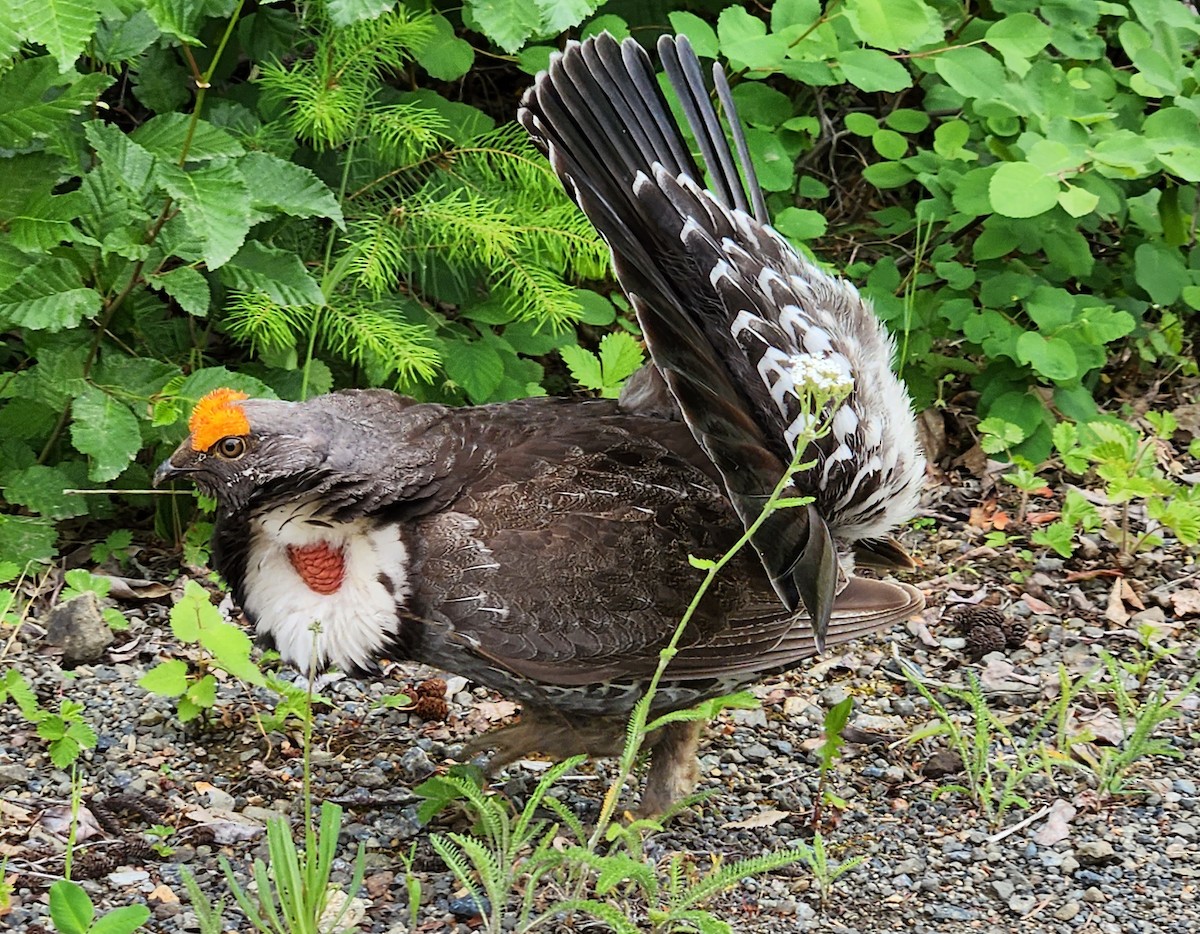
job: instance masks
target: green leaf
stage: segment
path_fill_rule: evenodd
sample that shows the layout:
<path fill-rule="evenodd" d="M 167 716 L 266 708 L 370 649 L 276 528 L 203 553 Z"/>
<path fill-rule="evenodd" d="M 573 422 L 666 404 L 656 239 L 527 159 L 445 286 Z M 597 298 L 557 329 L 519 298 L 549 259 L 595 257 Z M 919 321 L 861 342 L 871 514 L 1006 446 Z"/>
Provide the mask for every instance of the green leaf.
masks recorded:
<path fill-rule="evenodd" d="M 211 294 L 208 282 L 204 275 L 191 266 L 181 266 L 161 274 L 151 274 L 146 277 L 150 287 L 164 292 L 171 298 L 187 313 L 196 317 L 206 317 L 211 303 Z"/>
<path fill-rule="evenodd" d="M 21 26 L 26 39 L 44 46 L 57 62 L 60 74 L 73 71 L 75 61 L 83 51 L 95 28 L 99 13 L 96 2 L 87 0 L 10 0 L 10 13 Z"/>
<path fill-rule="evenodd" d="M 936 71 L 956 92 L 969 99 L 989 99 L 1002 93 L 1007 76 L 1002 64 L 982 49 L 975 47 L 969 47 L 950 50 L 935 57 L 933 63 Z"/>
<path fill-rule="evenodd" d="M 186 696 L 189 701 L 203 708 L 212 708 L 216 701 L 216 679 L 211 673 L 206 675 L 188 687 L 186 691 Z"/>
<path fill-rule="evenodd" d="M 87 934 L 95 913 L 92 902 L 81 886 L 68 880 L 59 880 L 50 887 L 50 915 L 58 934 Z"/>
<path fill-rule="evenodd" d="M 1019 12 L 1008 15 L 991 25 L 985 34 L 986 41 L 1002 55 L 1008 68 L 1019 75 L 1024 75 L 1028 69 L 1027 61 L 1039 52 L 1049 43 L 1051 36 L 1049 27 L 1031 13 Z"/>
<path fill-rule="evenodd" d="M 4 477 L 3 496 L 10 504 L 26 506 L 32 511 L 56 520 L 84 515 L 88 512 L 84 497 L 64 494 L 64 489 L 75 485 L 59 468 L 43 465 L 34 465 L 21 470 L 11 472 Z"/>
<path fill-rule="evenodd" d="M 1191 284 L 1191 277 L 1178 250 L 1148 242 L 1139 245 L 1134 252 L 1135 268 L 1135 280 L 1156 305 L 1169 305 L 1178 300 L 1184 287 Z"/>
<path fill-rule="evenodd" d="M 482 342 L 463 342 L 455 343 L 447 348 L 445 367 L 447 375 L 464 390 L 472 402 L 481 403 L 488 401 L 499 386 L 504 376 L 504 363 L 497 351 Z"/>
<path fill-rule="evenodd" d="M 539 35 L 555 35 L 578 25 L 602 5 L 603 0 L 533 0 L 542 13 Z"/>
<path fill-rule="evenodd" d="M 433 37 L 423 46 L 416 58 L 417 63 L 433 78 L 443 81 L 454 81 L 466 74 L 474 64 L 474 50 L 470 43 L 456 36 L 453 26 L 448 19 L 440 14 L 435 13 L 428 21 L 434 28 Z"/>
<path fill-rule="evenodd" d="M 295 217 L 325 217 L 334 221 L 339 228 L 344 228 L 342 211 L 333 192 L 309 169 L 264 152 L 255 151 L 249 153 L 237 163 L 251 194 L 251 205 L 261 217 L 256 217 L 255 222 L 279 212 Z"/>
<path fill-rule="evenodd" d="M 937 12 L 921 0 L 848 0 L 845 6 L 846 17 L 855 33 L 865 43 L 894 52 L 912 48 L 939 40 L 943 36 L 944 28 Z"/>
<path fill-rule="evenodd" d="M 88 387 L 73 403 L 71 432 L 72 442 L 76 449 L 90 458 L 89 479 L 98 482 L 109 481 L 119 476 L 136 456 L 141 447 L 141 437 L 138 420 L 128 406 L 95 387 Z"/>
<path fill-rule="evenodd" d="M 87 934 L 131 934 L 146 923 L 150 916 L 150 910 L 145 905 L 130 905 L 111 910 L 96 921 L 89 930 Z"/>
<path fill-rule="evenodd" d="M 1058 202 L 1059 184 L 1056 179 L 1047 175 L 1041 170 L 1027 162 L 1006 162 L 999 166 L 991 177 L 988 188 L 990 204 L 995 212 L 1007 217 L 1018 218 L 1033 217 L 1052 209 Z"/>
<path fill-rule="evenodd" d="M 881 51 L 874 49 L 856 49 L 843 52 L 838 56 L 837 63 L 847 81 L 861 90 L 869 92 L 897 92 L 911 87 L 913 82 L 909 71 L 899 62 Z"/>
<path fill-rule="evenodd" d="M 772 226 L 787 237 L 794 240 L 804 241 L 813 239 L 823 236 L 827 229 L 827 219 L 821 212 L 793 207 L 787 207 L 778 213 L 774 219 Z"/>
<path fill-rule="evenodd" d="M 48 256 L 34 263 L 30 263 L 11 286 L 0 293 L 0 326 L 26 328 L 54 332 L 78 326 L 84 317 L 91 317 L 99 312 L 102 304 L 101 296 L 94 290 L 84 285 L 78 268 L 66 259 Z"/>
<path fill-rule="evenodd" d="M 539 7 L 528 0 L 467 0 L 463 9 L 486 36 L 511 55 L 517 52 L 542 26 L 542 13 Z"/>
<path fill-rule="evenodd" d="M 52 520 L 40 517 L 13 516 L 0 514 L 0 558 L 23 566 L 32 561 L 44 561 L 52 557 L 55 552 L 56 531 Z"/>
<path fill-rule="evenodd" d="M 600 343 L 599 356 L 605 389 L 604 395 L 614 397 L 618 395 L 621 383 L 642 366 L 644 355 L 640 344 L 630 335 L 622 330 L 606 334 Z"/>
<path fill-rule="evenodd" d="M 44 139 L 62 131 L 65 117 L 77 115 L 93 106 L 100 93 L 114 82 L 114 77 L 95 72 L 79 76 L 73 72 L 60 76 L 49 58 L 42 56 L 19 62 L 0 78 L 0 136 L 7 150 L 15 150 L 26 147 L 36 140 Z"/>
<path fill-rule="evenodd" d="M 177 697 L 183 695 L 188 689 L 187 679 L 188 667 L 186 662 L 180 659 L 171 659 L 155 666 L 145 673 L 138 682 L 139 686 L 154 694 L 170 697 Z"/>
<path fill-rule="evenodd" d="M 941 124 L 934 130 L 934 149 L 937 154 L 947 159 L 959 159 L 963 149 L 970 137 L 970 125 L 962 120 L 954 119 Z"/>
<path fill-rule="evenodd" d="M 739 6 L 729 6 L 722 11 L 718 20 L 718 33 L 721 51 L 727 57 L 734 68 L 773 70 L 778 68 L 785 58 L 788 50 L 787 42 L 782 36 L 774 34 L 768 35 L 765 23 Z"/>
<path fill-rule="evenodd" d="M 328 15 L 335 26 L 344 27 L 360 21 L 377 18 L 384 13 L 392 10 L 396 5 L 396 0 L 327 0 L 325 5 Z"/>
<path fill-rule="evenodd" d="M 220 270 L 221 278 L 234 288 L 249 292 L 263 292 L 279 305 L 325 305 L 325 296 L 296 253 L 263 245 L 256 241 L 250 241 Z"/>
<path fill-rule="evenodd" d="M 130 134 L 130 139 L 136 144 L 158 157 L 172 163 L 178 163 L 186 148 L 188 162 L 201 162 L 219 158 L 231 158 L 243 155 L 245 151 L 242 145 L 228 132 L 204 120 L 196 120 L 194 126 L 190 115 L 178 113 L 169 113 L 153 117 Z"/>
<path fill-rule="evenodd" d="M 559 348 L 559 353 L 576 383 L 587 389 L 598 390 L 602 388 L 604 384 L 601 362 L 596 355 L 577 345 L 570 345 Z"/>
<path fill-rule="evenodd" d="M 1036 332 L 1025 332 L 1017 339 L 1016 348 L 1020 361 L 1032 365 L 1037 372 L 1049 379 L 1063 381 L 1074 379 L 1080 374 L 1078 360 L 1070 342 L 1062 338 L 1056 337 L 1047 338 Z"/>
<path fill-rule="evenodd" d="M 719 53 L 719 42 L 716 32 L 708 22 L 693 13 L 681 11 L 668 13 L 668 18 L 673 31 L 678 35 L 686 36 L 692 44 L 694 50 L 698 56 L 715 59 Z"/>
<path fill-rule="evenodd" d="M 903 158 L 907 151 L 908 145 L 906 138 L 892 129 L 879 129 L 872 137 L 872 143 L 877 152 L 886 159 L 897 160 Z"/>
<path fill-rule="evenodd" d="M 1095 210 L 1100 200 L 1099 196 L 1086 189 L 1068 184 L 1058 195 L 1057 199 L 1060 206 L 1072 217 L 1080 217 L 1085 216 Z"/>
<path fill-rule="evenodd" d="M 187 171 L 160 161 L 155 168 L 155 176 L 159 183 L 176 202 L 189 228 L 201 241 L 203 258 L 210 269 L 217 269 L 230 259 L 241 247 L 251 226 L 250 213 L 251 197 L 243 176 L 232 164 L 204 166 Z"/>
<path fill-rule="evenodd" d="M 93 120 L 84 124 L 83 128 L 88 141 L 106 168 L 114 170 L 123 185 L 136 195 L 140 195 L 149 184 L 155 159 L 154 155 L 132 140 L 131 136 L 124 133 L 115 125 Z"/>
<path fill-rule="evenodd" d="M 146 0 L 145 5 L 147 11 L 161 31 L 191 45 L 198 46 L 205 44 L 192 33 L 198 31 L 200 17 L 205 10 L 205 6 L 192 0 Z"/>

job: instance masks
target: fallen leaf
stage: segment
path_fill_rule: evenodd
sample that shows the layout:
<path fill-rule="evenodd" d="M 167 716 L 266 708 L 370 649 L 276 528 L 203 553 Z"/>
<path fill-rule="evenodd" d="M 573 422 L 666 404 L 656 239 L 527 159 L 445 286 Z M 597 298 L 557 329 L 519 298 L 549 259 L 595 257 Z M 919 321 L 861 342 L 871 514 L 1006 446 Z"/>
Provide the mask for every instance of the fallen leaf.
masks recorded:
<path fill-rule="evenodd" d="M 1049 604 L 1027 592 L 1022 594 L 1022 598 L 1029 607 L 1031 611 L 1037 614 L 1050 614 L 1054 612 L 1054 608 Z"/>
<path fill-rule="evenodd" d="M 94 576 L 106 579 L 110 582 L 109 596 L 114 599 L 123 600 L 143 600 L 156 599 L 171 593 L 171 588 L 163 583 L 147 580 L 100 574 Z"/>
<path fill-rule="evenodd" d="M 728 822 L 722 825 L 722 829 L 747 829 L 772 826 L 791 816 L 790 812 L 772 809 L 768 809 L 739 821 Z"/>
<path fill-rule="evenodd" d="M 1127 604 L 1139 610 L 1145 610 L 1145 605 L 1129 583 L 1124 577 L 1121 581 L 1121 596 L 1123 601 Z"/>
<path fill-rule="evenodd" d="M 1171 594 L 1169 600 L 1177 616 L 1200 615 L 1200 590 L 1194 589 L 1188 589 Z"/>
<path fill-rule="evenodd" d="M 1077 809 L 1067 801 L 1058 798 L 1051 806 L 1045 822 L 1032 836 L 1033 841 L 1041 846 L 1051 846 L 1067 838 L 1070 834 L 1070 822 L 1077 813 Z"/>
<path fill-rule="evenodd" d="M 1110 711 L 1106 709 L 1100 709 L 1086 716 L 1079 717 L 1072 715 L 1070 721 L 1074 726 L 1075 732 L 1089 734 L 1096 739 L 1113 746 L 1119 746 L 1124 740 L 1126 732 L 1119 719 Z"/>
<path fill-rule="evenodd" d="M 478 711 L 488 720 L 493 722 L 503 720 L 514 715 L 518 708 L 515 703 L 508 701 L 484 701 L 475 705 L 474 709 Z"/>
<path fill-rule="evenodd" d="M 1027 513 L 1026 518 L 1027 523 L 1032 526 L 1038 526 L 1048 524 L 1057 520 L 1060 516 L 1060 512 L 1039 512 L 1035 513 Z M 1035 491 L 1037 495 L 1052 495 L 1050 489 L 1042 491 Z"/>
<path fill-rule="evenodd" d="M 1109 594 L 1105 615 L 1106 620 L 1118 625 L 1124 625 L 1129 619 L 1131 615 L 1126 609 L 1122 597 L 1122 592 L 1124 580 L 1119 578 L 1115 580 Z"/>
<path fill-rule="evenodd" d="M 49 833 L 65 837 L 69 834 L 72 821 L 72 814 L 69 805 L 47 807 L 39 816 L 39 823 Z M 81 842 L 95 836 L 104 836 L 104 831 L 88 807 L 80 807 L 77 815 L 75 833 L 75 842 Z"/>

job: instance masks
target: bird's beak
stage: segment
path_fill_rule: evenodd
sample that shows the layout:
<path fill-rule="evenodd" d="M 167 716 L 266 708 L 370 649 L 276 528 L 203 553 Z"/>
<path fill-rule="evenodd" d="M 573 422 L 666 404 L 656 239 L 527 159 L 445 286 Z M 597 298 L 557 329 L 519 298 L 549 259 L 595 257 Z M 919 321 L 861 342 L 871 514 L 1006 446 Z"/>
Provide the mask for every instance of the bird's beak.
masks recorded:
<path fill-rule="evenodd" d="M 156 470 L 152 480 L 152 486 L 156 488 L 167 482 L 194 472 L 192 468 L 185 468 L 177 467 L 168 459 L 161 464 Z"/>

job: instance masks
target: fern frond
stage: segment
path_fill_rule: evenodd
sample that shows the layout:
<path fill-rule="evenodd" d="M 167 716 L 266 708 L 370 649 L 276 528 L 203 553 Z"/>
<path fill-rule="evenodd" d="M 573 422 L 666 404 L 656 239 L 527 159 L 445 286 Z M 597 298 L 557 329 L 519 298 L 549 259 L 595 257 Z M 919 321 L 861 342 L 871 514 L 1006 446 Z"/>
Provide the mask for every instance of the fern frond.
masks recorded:
<path fill-rule="evenodd" d="M 394 104 L 373 107 L 366 112 L 363 136 L 373 158 L 382 163 L 397 166 L 407 166 L 425 159 L 443 145 L 450 128 L 445 117 L 431 108 L 410 104 Z"/>
<path fill-rule="evenodd" d="M 344 144 L 352 138 L 360 115 L 368 102 L 370 91 L 367 82 L 361 80 L 341 82 L 330 81 L 319 59 L 300 61 L 287 68 L 275 63 L 263 66 L 258 79 L 265 100 L 283 109 L 292 133 L 321 152 Z"/>
<path fill-rule="evenodd" d="M 573 289 L 551 270 L 539 264 L 525 253 L 515 253 L 494 266 L 493 283 L 501 293 L 506 308 L 518 319 L 545 322 L 555 329 L 562 327 L 578 319 L 582 312 L 582 307 L 575 297 Z"/>
<path fill-rule="evenodd" d="M 363 71 L 371 77 L 377 77 L 387 72 L 402 70 L 410 59 L 422 50 L 435 33 L 432 19 L 428 14 L 411 12 L 403 4 L 376 17 L 362 20 L 340 30 L 330 29 L 323 30 L 323 42 L 333 48 L 318 51 L 327 53 L 332 64 L 332 79 L 341 80 L 349 71 Z"/>
<path fill-rule="evenodd" d="M 316 309 L 310 306 L 286 306 L 278 304 L 263 292 L 233 292 L 230 297 L 223 323 L 230 336 L 240 343 L 248 343 L 254 351 L 288 348 L 294 345 L 298 337 L 308 329 Z"/>
<path fill-rule="evenodd" d="M 382 385 L 394 372 L 397 389 L 418 382 L 432 382 L 440 364 L 440 355 L 432 343 L 432 335 L 426 326 L 407 322 L 398 310 L 343 302 L 325 309 L 318 322 L 322 344 L 343 359 L 366 370 L 374 382 Z"/>

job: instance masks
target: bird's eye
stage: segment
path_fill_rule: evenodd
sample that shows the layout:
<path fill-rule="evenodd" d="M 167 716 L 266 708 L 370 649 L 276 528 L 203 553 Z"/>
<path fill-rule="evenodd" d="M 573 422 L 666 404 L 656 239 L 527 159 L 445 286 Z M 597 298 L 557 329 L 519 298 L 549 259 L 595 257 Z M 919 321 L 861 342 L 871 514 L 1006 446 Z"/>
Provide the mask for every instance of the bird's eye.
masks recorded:
<path fill-rule="evenodd" d="M 215 450 L 218 455 L 226 459 L 234 460 L 241 457 L 245 452 L 246 447 L 244 438 L 234 436 L 230 436 L 222 439 L 215 444 Z"/>

